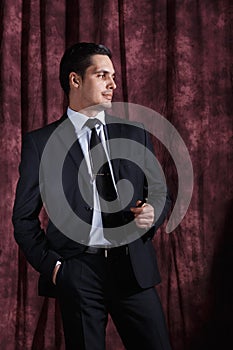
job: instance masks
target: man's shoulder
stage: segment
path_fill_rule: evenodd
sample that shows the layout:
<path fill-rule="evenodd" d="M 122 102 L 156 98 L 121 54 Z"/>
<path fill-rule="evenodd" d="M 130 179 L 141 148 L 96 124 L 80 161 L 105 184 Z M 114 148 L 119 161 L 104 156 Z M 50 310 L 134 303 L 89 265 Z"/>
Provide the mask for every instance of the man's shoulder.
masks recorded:
<path fill-rule="evenodd" d="M 58 127 L 60 125 L 66 120 L 68 119 L 66 115 L 66 114 L 59 119 L 42 127 L 28 132 L 23 135 L 23 146 L 28 147 L 29 144 L 34 144 L 40 153 L 41 152 L 42 152 L 44 148 L 51 136 L 55 131 Z"/>
<path fill-rule="evenodd" d="M 47 136 L 51 135 L 51 134 L 63 121 L 67 119 L 67 115 L 65 114 L 59 119 L 55 120 L 55 121 L 44 126 L 33 130 L 26 133 L 25 135 L 27 135 L 38 138 L 39 137 Z"/>
<path fill-rule="evenodd" d="M 65 114 L 59 119 L 55 120 L 55 121 L 44 126 L 40 128 L 32 130 L 24 134 L 24 140 L 31 139 L 33 139 L 36 143 L 40 144 L 40 143 L 44 144 L 49 138 L 52 134 L 57 128 L 58 126 L 62 124 L 62 122 L 66 120 L 67 119 L 67 115 Z"/>
<path fill-rule="evenodd" d="M 113 125 L 113 127 L 114 127 L 118 126 L 120 131 L 122 132 L 131 133 L 129 132 L 138 133 L 145 132 L 145 128 L 143 124 L 139 122 L 131 120 L 118 117 L 110 115 L 106 115 L 106 121 L 107 125 Z"/>
<path fill-rule="evenodd" d="M 117 137 L 126 139 L 130 139 L 138 142 L 142 144 L 146 144 L 150 143 L 149 138 L 150 140 L 150 133 L 145 127 L 143 123 L 137 121 L 125 119 L 109 115 L 106 115 L 106 122 L 109 127 L 110 132 L 111 131 L 110 135 L 112 138 Z"/>

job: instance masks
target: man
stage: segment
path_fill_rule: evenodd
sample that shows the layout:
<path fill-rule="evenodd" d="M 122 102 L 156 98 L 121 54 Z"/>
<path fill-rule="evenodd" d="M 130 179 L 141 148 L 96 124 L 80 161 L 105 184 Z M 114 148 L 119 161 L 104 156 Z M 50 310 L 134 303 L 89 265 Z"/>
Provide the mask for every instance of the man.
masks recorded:
<path fill-rule="evenodd" d="M 39 294 L 58 297 L 63 321 L 66 349 L 76 349 L 101 350 L 105 349 L 105 332 L 108 313 L 110 313 L 126 349 L 170 350 L 170 347 L 162 309 L 154 285 L 160 282 L 155 253 L 151 240 L 157 228 L 162 224 L 169 208 L 169 200 L 165 186 L 160 176 L 156 165 L 147 154 L 151 154 L 152 147 L 148 134 L 141 125 L 127 122 L 109 115 L 104 111 L 110 107 L 116 85 L 114 68 L 111 59 L 111 52 L 104 46 L 91 43 L 79 43 L 66 50 L 60 65 L 60 83 L 69 99 L 69 106 L 65 115 L 59 120 L 41 129 L 30 132 L 24 138 L 20 168 L 20 176 L 17 188 L 13 214 L 13 221 L 15 238 L 30 264 L 40 273 Z M 50 218 L 46 233 L 41 228 L 38 216 L 44 202 Z M 65 148 L 65 155 L 60 176 L 56 167 Z M 127 147 L 121 147 L 121 140 L 127 140 Z M 95 169 L 95 162 L 104 157 Z M 119 156 L 120 151 L 126 153 L 126 157 Z M 129 189 L 129 181 L 133 187 L 133 193 Z M 136 153 L 134 147 L 139 147 Z M 132 158 L 136 158 L 137 165 Z"/>

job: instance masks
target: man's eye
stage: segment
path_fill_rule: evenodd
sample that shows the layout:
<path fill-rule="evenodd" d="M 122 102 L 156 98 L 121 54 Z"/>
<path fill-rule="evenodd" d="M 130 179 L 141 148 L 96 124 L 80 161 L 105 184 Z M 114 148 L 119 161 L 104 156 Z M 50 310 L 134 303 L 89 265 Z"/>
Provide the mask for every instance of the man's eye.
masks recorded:
<path fill-rule="evenodd" d="M 98 74 L 97 77 L 99 78 L 103 78 L 104 76 L 104 74 Z"/>

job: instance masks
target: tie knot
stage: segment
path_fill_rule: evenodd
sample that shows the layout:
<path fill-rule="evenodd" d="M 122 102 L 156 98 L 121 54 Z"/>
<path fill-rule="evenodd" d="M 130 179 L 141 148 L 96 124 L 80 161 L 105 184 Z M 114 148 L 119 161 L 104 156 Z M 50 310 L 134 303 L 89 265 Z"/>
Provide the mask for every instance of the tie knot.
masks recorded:
<path fill-rule="evenodd" d="M 84 124 L 91 129 L 93 129 L 96 125 L 100 125 L 102 124 L 101 121 L 95 118 L 91 119 L 90 119 Z"/>

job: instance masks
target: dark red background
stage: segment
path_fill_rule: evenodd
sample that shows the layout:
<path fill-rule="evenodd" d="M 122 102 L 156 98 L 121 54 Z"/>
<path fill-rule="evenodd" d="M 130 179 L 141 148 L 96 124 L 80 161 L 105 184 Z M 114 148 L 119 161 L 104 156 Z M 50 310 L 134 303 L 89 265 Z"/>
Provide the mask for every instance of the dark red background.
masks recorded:
<path fill-rule="evenodd" d="M 60 117 L 63 111 L 64 99 L 58 80 L 59 61 L 66 47 L 78 41 L 91 41 L 104 43 L 112 49 L 117 76 L 118 89 L 114 101 L 126 101 L 152 108 L 166 117 L 177 129 L 188 147 L 194 168 L 194 190 L 191 204 L 185 218 L 177 229 L 168 235 L 163 228 L 154 241 L 157 250 L 163 282 L 158 287 L 168 324 L 173 350 L 208 349 L 224 349 L 232 347 L 233 301 L 233 239 L 232 218 L 233 214 L 232 173 L 232 113 L 233 107 L 232 84 L 232 61 L 233 55 L 232 22 L 233 6 L 230 0 L 154 0 L 147 1 L 115 0 L 111 1 L 71 0 L 48 1 L 42 0 L 2 0 L 0 6 L 0 38 L 1 42 L 0 69 L 1 166 L 0 197 L 1 246 L 0 285 L 0 341 L 2 350 L 53 349 L 64 349 L 64 344 L 58 307 L 54 300 L 37 297 L 37 274 L 25 261 L 14 240 L 11 216 L 20 155 L 22 133 L 42 126 Z M 163 150 L 156 150 L 164 167 L 169 185 L 174 194 L 177 190 L 175 166 L 166 161 Z M 107 331 L 107 350 L 122 350 L 123 346 L 110 319 Z"/>

